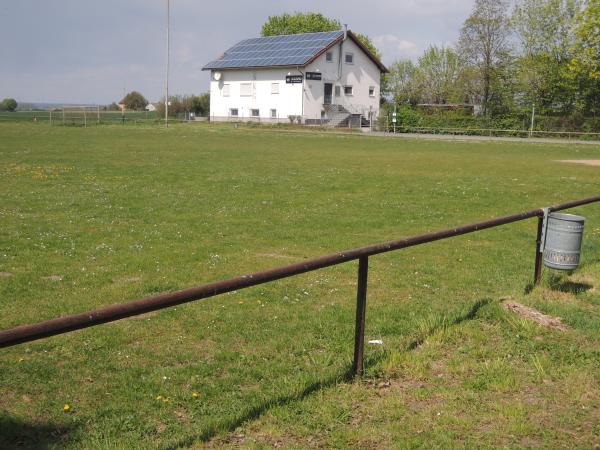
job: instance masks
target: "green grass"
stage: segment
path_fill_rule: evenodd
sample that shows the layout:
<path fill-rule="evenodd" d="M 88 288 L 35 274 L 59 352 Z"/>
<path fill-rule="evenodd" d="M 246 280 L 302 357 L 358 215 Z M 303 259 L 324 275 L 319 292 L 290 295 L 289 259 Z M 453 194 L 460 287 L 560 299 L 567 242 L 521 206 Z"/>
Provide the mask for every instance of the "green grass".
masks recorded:
<path fill-rule="evenodd" d="M 221 446 L 312 448 L 513 447 L 591 447 L 600 444 L 600 294 L 600 204 L 573 209 L 588 218 L 581 269 L 566 279 L 545 275 L 542 287 L 523 294 L 532 277 L 536 221 L 532 220 L 370 258 L 366 338 L 384 340 L 384 346 L 367 346 L 365 383 L 350 381 L 357 265 L 350 263 L 163 311 L 2 350 L 0 354 L 0 448 L 167 448 Z M 421 233 L 600 193 L 600 168 L 556 163 L 560 159 L 600 159 L 600 147 L 518 143 L 425 141 L 200 125 L 72 128 L 0 123 L 0 329 L 265 269 L 336 251 Z M 507 296 L 563 318 L 571 330 L 565 333 L 543 329 L 502 309 L 499 298 Z"/>

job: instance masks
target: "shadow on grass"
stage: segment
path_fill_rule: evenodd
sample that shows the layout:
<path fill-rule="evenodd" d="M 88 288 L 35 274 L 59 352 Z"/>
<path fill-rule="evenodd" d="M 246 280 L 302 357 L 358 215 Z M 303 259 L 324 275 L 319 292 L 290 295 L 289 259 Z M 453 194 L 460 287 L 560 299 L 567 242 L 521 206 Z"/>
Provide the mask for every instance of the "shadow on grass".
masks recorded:
<path fill-rule="evenodd" d="M 239 416 L 231 420 L 213 424 L 201 434 L 185 438 L 161 448 L 167 450 L 188 447 L 198 442 L 205 442 L 222 432 L 232 432 L 246 422 L 257 419 L 272 408 L 286 405 L 301 400 L 315 392 L 338 384 L 351 382 L 354 378 L 352 366 L 348 365 L 342 374 L 333 376 L 325 380 L 320 380 L 307 386 L 301 391 L 292 395 L 282 396 L 252 407 Z M 468 320 L 474 319 L 481 308 L 490 303 L 491 299 L 480 299 L 464 314 L 447 323 L 452 326 Z M 386 356 L 385 352 L 366 354 L 364 362 L 365 368 L 374 366 L 383 360 Z M 439 326 L 435 326 L 429 330 L 427 334 L 409 344 L 407 351 L 413 350 L 423 343 L 427 337 L 436 332 Z"/>
<path fill-rule="evenodd" d="M 64 444 L 68 433 L 72 431 L 73 427 L 68 425 L 61 424 L 34 422 L 27 422 L 10 416 L 6 413 L 2 412 L 0 415 L 0 448 L 5 449 L 44 449 L 55 448 Z"/>
<path fill-rule="evenodd" d="M 476 317 L 479 310 L 491 302 L 491 299 L 480 299 L 474 303 L 472 307 L 464 314 L 455 318 L 455 319 L 448 323 L 441 321 L 431 328 L 424 334 L 413 341 L 408 345 L 407 350 L 413 350 L 420 346 L 427 338 L 432 335 L 443 326 L 451 326 L 460 324 L 460 323 L 468 320 L 472 320 Z"/>
<path fill-rule="evenodd" d="M 593 288 L 592 284 L 581 282 L 575 282 L 568 280 L 563 279 L 563 277 L 559 275 L 552 274 L 549 280 L 549 287 L 553 290 L 576 295 L 580 293 L 585 292 Z"/>

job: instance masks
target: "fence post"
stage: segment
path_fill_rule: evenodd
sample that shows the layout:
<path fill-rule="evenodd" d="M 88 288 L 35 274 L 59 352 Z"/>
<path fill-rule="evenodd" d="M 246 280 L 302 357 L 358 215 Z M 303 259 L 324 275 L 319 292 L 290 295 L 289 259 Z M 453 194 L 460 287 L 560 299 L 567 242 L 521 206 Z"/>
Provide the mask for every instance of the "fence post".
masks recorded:
<path fill-rule="evenodd" d="M 355 377 L 360 377 L 363 372 L 364 350 L 364 337 L 365 325 L 366 303 L 368 268 L 368 256 L 359 257 L 357 296 L 356 318 L 355 333 L 354 361 L 353 364 L 353 373 Z"/>
<path fill-rule="evenodd" d="M 536 252 L 534 274 L 534 285 L 539 285 L 541 278 L 543 249 L 541 248 L 544 219 L 543 215 L 542 217 L 538 217 L 537 235 L 536 242 Z"/>

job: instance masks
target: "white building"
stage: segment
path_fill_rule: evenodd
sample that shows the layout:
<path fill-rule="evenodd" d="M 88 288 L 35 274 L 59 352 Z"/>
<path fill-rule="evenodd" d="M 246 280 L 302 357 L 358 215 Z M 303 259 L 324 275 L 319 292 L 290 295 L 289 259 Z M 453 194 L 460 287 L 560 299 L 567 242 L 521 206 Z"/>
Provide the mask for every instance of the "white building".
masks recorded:
<path fill-rule="evenodd" d="M 218 59 L 207 64 L 202 70 L 211 70 L 210 101 L 210 117 L 214 121 L 232 120 L 276 122 L 299 122 L 307 124 L 327 124 L 334 126 L 356 124 L 378 116 L 380 96 L 380 75 L 388 70 L 358 39 L 351 31 L 336 31 L 255 38 L 242 41 L 230 48 Z"/>

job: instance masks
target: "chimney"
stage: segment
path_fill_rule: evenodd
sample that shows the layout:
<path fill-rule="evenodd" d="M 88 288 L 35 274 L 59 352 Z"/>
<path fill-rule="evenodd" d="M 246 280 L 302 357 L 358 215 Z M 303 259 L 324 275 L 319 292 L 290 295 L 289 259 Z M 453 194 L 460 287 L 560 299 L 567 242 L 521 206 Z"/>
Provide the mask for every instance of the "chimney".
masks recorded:
<path fill-rule="evenodd" d="M 344 35 L 343 39 L 345 40 L 347 39 L 348 25 L 346 24 L 344 24 Z"/>

